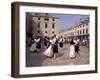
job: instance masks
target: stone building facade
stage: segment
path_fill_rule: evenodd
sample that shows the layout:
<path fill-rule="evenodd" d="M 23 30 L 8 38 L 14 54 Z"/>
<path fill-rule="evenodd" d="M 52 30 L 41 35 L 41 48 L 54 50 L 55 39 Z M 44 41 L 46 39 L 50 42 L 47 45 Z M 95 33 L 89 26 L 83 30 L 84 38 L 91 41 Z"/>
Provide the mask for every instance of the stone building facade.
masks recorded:
<path fill-rule="evenodd" d="M 76 22 L 70 27 L 66 29 L 59 32 L 59 35 L 61 35 L 69 39 L 73 38 L 74 37 L 78 37 L 82 40 L 83 39 L 89 39 L 90 29 L 90 23 L 89 18 L 86 18 L 86 19 L 78 21 L 79 22 Z"/>
<path fill-rule="evenodd" d="M 58 18 L 50 15 L 51 14 L 45 13 L 36 13 L 32 15 L 32 35 L 37 36 L 39 35 L 43 37 L 47 36 L 50 37 L 54 35 L 55 33 L 57 35 L 59 31 L 58 30 L 57 28 Z"/>

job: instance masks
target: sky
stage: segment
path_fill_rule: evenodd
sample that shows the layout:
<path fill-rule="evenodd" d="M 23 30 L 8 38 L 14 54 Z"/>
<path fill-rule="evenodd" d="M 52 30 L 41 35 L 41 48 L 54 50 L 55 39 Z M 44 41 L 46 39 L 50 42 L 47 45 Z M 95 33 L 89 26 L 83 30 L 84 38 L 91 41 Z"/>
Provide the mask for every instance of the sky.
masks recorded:
<path fill-rule="evenodd" d="M 75 22 L 80 20 L 81 19 L 86 19 L 86 18 L 90 16 L 88 15 L 80 15 L 76 14 L 78 15 L 74 14 L 51 14 L 51 15 L 59 18 L 58 23 L 58 27 L 61 29 L 66 29 L 67 27 L 71 27 L 71 25 L 75 23 Z"/>

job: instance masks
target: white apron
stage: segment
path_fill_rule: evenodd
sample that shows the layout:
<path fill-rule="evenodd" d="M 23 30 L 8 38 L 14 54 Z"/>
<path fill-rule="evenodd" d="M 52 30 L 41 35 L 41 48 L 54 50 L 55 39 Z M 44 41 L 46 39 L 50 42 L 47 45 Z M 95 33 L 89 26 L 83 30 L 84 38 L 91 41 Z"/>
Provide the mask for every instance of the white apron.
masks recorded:
<path fill-rule="evenodd" d="M 75 56 L 75 46 L 73 45 L 70 46 L 69 56 L 70 58 L 74 58 Z"/>
<path fill-rule="evenodd" d="M 53 55 L 52 49 L 52 45 L 50 45 L 43 53 L 43 55 L 50 57 Z"/>

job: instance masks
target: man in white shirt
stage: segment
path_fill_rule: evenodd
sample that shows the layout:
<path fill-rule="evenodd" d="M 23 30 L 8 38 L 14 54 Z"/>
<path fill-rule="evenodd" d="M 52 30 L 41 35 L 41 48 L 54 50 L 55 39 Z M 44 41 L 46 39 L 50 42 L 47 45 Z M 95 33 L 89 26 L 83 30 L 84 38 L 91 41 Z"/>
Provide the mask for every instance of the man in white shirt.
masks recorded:
<path fill-rule="evenodd" d="M 80 40 L 77 36 L 76 40 L 74 40 L 75 46 L 75 53 L 78 53 L 79 55 L 79 44 Z"/>

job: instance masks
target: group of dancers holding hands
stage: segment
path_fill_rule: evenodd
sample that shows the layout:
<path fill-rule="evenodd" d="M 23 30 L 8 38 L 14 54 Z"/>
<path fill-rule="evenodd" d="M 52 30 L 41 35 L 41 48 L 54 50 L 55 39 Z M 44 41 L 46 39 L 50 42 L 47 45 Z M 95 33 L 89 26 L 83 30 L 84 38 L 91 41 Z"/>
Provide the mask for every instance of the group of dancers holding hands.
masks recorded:
<path fill-rule="evenodd" d="M 63 48 L 65 40 L 64 40 L 63 36 L 60 36 L 59 38 L 55 35 L 51 37 L 44 37 L 44 39 L 40 39 L 42 38 L 40 36 L 36 37 L 38 38 L 32 39 L 32 43 L 30 47 L 30 51 L 32 52 L 36 52 L 40 50 L 41 52 L 41 48 L 45 47 L 45 51 L 44 49 L 43 53 L 40 53 L 50 58 L 52 58 L 56 59 L 57 53 L 59 53 L 58 47 Z M 70 42 L 69 55 L 70 58 L 72 59 L 76 57 L 76 53 L 79 53 L 79 44 L 80 40 L 78 38 L 76 39 L 72 39 Z M 43 46 L 42 44 L 43 42 Z"/>

